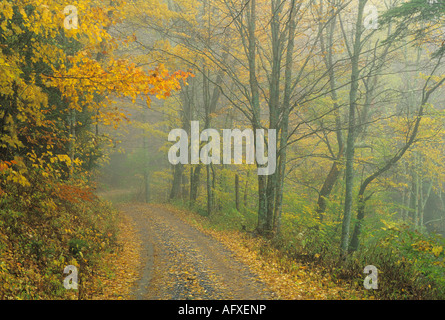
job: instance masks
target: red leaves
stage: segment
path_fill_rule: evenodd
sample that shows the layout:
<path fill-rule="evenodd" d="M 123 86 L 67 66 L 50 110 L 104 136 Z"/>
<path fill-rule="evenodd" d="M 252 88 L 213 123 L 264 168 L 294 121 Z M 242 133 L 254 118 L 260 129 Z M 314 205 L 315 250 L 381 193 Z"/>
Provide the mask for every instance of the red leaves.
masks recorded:
<path fill-rule="evenodd" d="M 64 184 L 59 184 L 59 188 L 57 195 L 61 200 L 64 200 L 71 203 L 79 203 L 82 201 L 86 201 L 90 202 L 94 200 L 95 196 L 90 190 L 89 188 L 73 186 Z"/>
<path fill-rule="evenodd" d="M 4 171 L 10 168 L 12 165 L 17 164 L 16 161 L 12 160 L 14 161 L 0 161 L 0 172 Z"/>

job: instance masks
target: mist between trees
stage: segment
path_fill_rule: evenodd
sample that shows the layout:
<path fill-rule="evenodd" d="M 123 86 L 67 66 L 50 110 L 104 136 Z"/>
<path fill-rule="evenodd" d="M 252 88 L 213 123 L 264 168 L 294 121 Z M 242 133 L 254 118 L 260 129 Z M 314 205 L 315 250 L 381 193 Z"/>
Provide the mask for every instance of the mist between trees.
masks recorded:
<path fill-rule="evenodd" d="M 405 249 L 413 257 L 426 255 L 438 268 L 443 262 L 443 253 L 433 254 L 443 247 L 441 235 L 437 240 L 433 235 L 445 232 L 444 170 L 443 83 L 443 15 L 445 8 L 442 2 L 432 4 L 427 1 L 250 1 L 201 1 L 182 11 L 184 4 L 170 3 L 172 12 L 188 12 L 180 18 L 153 22 L 147 17 L 121 27 L 135 36 L 133 52 L 150 53 L 151 58 L 184 70 L 191 70 L 195 76 L 172 97 L 145 111 L 150 124 L 140 121 L 140 141 L 121 162 L 135 161 L 141 165 L 139 188 L 141 198 L 150 201 L 179 201 L 216 220 L 225 219 L 236 228 L 246 228 L 256 234 L 273 239 L 292 254 L 309 259 L 320 256 L 347 266 L 349 259 L 361 259 L 381 244 L 383 252 L 396 252 L 393 261 L 371 261 L 374 265 L 405 264 Z M 252 129 L 275 129 L 277 134 L 276 172 L 268 176 L 256 176 L 256 165 L 233 166 L 222 164 L 169 165 L 164 154 L 172 144 L 166 143 L 165 134 L 176 127 L 191 136 L 191 121 L 199 121 L 202 130 L 213 128 Z M 443 284 L 443 271 L 423 271 L 434 275 Z M 429 238 L 427 247 L 415 247 L 423 237 Z M 420 262 L 416 270 L 426 267 Z"/>
<path fill-rule="evenodd" d="M 227 219 L 236 228 L 246 228 L 254 233 L 273 239 L 297 256 L 312 257 L 320 255 L 346 263 L 350 257 L 361 257 L 380 241 L 400 253 L 409 243 L 406 239 L 391 243 L 390 239 L 399 230 L 414 243 L 422 237 L 444 232 L 443 163 L 443 102 L 441 98 L 443 87 L 442 47 L 443 31 L 441 24 L 443 3 L 431 7 L 427 1 L 404 3 L 400 1 L 234 1 L 202 1 L 187 10 L 190 16 L 154 25 L 147 19 L 125 25 L 125 31 L 135 34 L 134 50 L 151 53 L 153 59 L 192 72 L 195 76 L 172 98 L 159 103 L 147 112 L 150 125 L 141 125 L 141 140 L 124 161 L 137 161 L 148 173 L 140 174 L 139 191 L 141 199 L 149 201 L 179 201 L 215 219 Z M 166 143 L 165 134 L 178 127 L 190 137 L 193 121 L 199 121 L 202 130 L 213 128 L 252 129 L 274 129 L 277 133 L 276 172 L 268 176 L 257 176 L 256 165 L 194 164 L 169 166 L 165 154 L 173 143 Z M 155 137 L 157 141 L 148 143 L 150 151 L 144 158 L 144 142 Z M 429 249 L 443 246 L 434 240 Z M 182 5 L 173 5 L 169 6 L 176 13 Z M 149 25 L 154 33 L 145 31 Z"/>
<path fill-rule="evenodd" d="M 308 0 L 207 0 L 199 1 L 177 0 L 121 1 L 77 1 L 77 27 L 64 31 L 64 7 L 51 1 L 45 6 L 34 0 L 26 7 L 19 1 L 1 3 L 0 77 L 1 127 L 0 154 L 2 179 L 0 190 L 8 190 L 10 182 L 29 188 L 28 169 L 37 167 L 58 182 L 82 178 L 87 185 L 97 180 L 99 190 L 120 189 L 127 193 L 123 198 L 149 202 L 169 201 L 196 210 L 222 227 L 249 231 L 249 235 L 264 237 L 290 256 L 335 269 L 339 277 L 352 277 L 371 264 L 384 271 L 379 281 L 381 295 L 404 297 L 445 297 L 443 236 L 445 232 L 444 73 L 444 33 L 445 5 L 444 1 L 412 0 Z M 276 132 L 276 152 L 263 153 L 277 167 L 268 175 L 257 175 L 263 164 L 243 159 L 243 164 L 178 162 L 170 163 L 168 153 L 173 144 L 167 136 L 174 128 L 189 139 L 197 122 L 202 130 L 217 128 Z M 225 150 L 222 140 L 211 142 L 215 149 Z M 199 151 L 206 147 L 201 138 Z M 187 143 L 187 153 L 194 152 Z"/>

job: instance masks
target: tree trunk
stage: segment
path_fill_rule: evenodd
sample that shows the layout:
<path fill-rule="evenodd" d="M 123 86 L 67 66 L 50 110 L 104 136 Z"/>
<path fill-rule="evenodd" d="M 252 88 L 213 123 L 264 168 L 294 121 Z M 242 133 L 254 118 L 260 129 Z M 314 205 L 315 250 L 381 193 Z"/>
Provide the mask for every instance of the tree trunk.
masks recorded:
<path fill-rule="evenodd" d="M 272 16 L 270 24 L 271 33 L 272 55 L 272 65 L 270 77 L 269 96 L 269 129 L 276 129 L 279 133 L 278 122 L 279 116 L 280 98 L 281 61 L 282 61 L 284 38 L 281 37 L 280 27 L 281 25 L 279 17 L 281 15 L 283 7 L 279 0 L 271 0 L 271 16 Z M 271 233 L 273 229 L 274 219 L 276 194 L 278 183 L 278 169 L 272 175 L 268 176 L 267 181 L 266 199 L 267 203 L 267 208 L 265 230 L 267 233 Z M 276 155 L 276 163 L 278 163 L 278 152 Z"/>
<path fill-rule="evenodd" d="M 235 198 L 236 208 L 239 212 L 240 210 L 240 198 L 239 181 L 239 176 L 237 173 L 235 176 Z"/>
<path fill-rule="evenodd" d="M 207 195 L 207 215 L 210 216 L 212 212 L 213 206 L 213 202 L 212 185 L 211 170 L 210 165 L 207 165 L 206 168 L 207 181 L 206 185 Z"/>
<path fill-rule="evenodd" d="M 202 164 L 198 164 L 200 165 L 195 166 L 194 170 L 192 169 L 191 168 L 190 187 L 190 201 L 192 205 L 197 200 L 198 192 L 200 181 L 200 173 L 202 168 Z"/>
<path fill-rule="evenodd" d="M 353 191 L 354 169 L 355 142 L 356 124 L 356 118 L 357 96 L 359 85 L 359 61 L 361 50 L 361 45 L 362 25 L 364 8 L 368 0 L 359 0 L 358 9 L 358 13 L 355 28 L 355 34 L 353 50 L 353 54 L 351 58 L 351 85 L 349 97 L 349 109 L 348 132 L 346 150 L 345 189 L 345 201 L 341 235 L 340 254 L 343 261 L 346 257 L 348 250 L 351 218 L 352 216 Z"/>
<path fill-rule="evenodd" d="M 258 219 L 257 232 L 261 235 L 265 233 L 266 229 L 266 225 L 267 203 L 267 180 L 265 176 L 260 176 L 259 174 L 258 179 L 258 193 L 259 197 L 258 210 Z"/>
<path fill-rule="evenodd" d="M 288 131 L 288 127 L 289 113 L 287 112 L 283 117 L 283 121 L 282 125 L 280 142 L 279 159 L 277 171 L 277 188 L 276 193 L 275 206 L 273 226 L 273 231 L 274 235 L 279 235 L 281 227 L 281 218 L 283 198 L 283 193 L 285 174 L 286 169 L 287 149 Z"/>
<path fill-rule="evenodd" d="M 244 207 L 247 208 L 248 204 L 247 199 L 248 201 L 248 184 L 250 173 L 250 171 L 247 171 L 246 182 L 245 181 L 244 197 Z"/>
<path fill-rule="evenodd" d="M 364 180 L 360 188 L 359 197 L 359 210 L 355 229 L 352 237 L 353 241 L 353 245 L 351 245 L 350 251 L 357 251 L 359 244 L 359 236 L 361 232 L 362 221 L 364 217 L 366 201 L 372 196 L 364 197 L 366 188 L 378 177 L 387 171 L 402 158 L 407 151 L 415 142 L 424 113 L 425 107 L 433 93 L 445 83 L 445 78 L 442 79 L 429 87 L 429 83 L 442 63 L 444 52 L 438 57 L 436 64 L 433 68 L 423 87 L 420 107 L 410 134 L 407 138 L 407 141 L 404 145 L 391 159 L 386 162 L 386 164 Z M 414 206 L 417 207 L 418 198 L 416 197 Z M 415 212 L 414 220 L 417 221 L 416 217 L 417 213 Z"/>
<path fill-rule="evenodd" d="M 327 205 L 327 200 L 331 194 L 332 190 L 340 175 L 341 171 L 338 164 L 339 161 L 343 155 L 343 151 L 340 151 L 337 159 L 333 163 L 329 173 L 325 180 L 323 185 L 319 193 L 317 204 L 317 208 L 316 212 L 320 222 L 323 222 L 323 220 Z"/>
<path fill-rule="evenodd" d="M 175 165 L 174 168 L 173 182 L 169 198 L 171 200 L 180 198 L 181 192 L 182 178 L 184 169 L 183 165 L 179 163 L 180 164 Z"/>
<path fill-rule="evenodd" d="M 296 15 L 297 9 L 295 0 L 292 1 L 289 15 L 286 54 L 284 77 L 284 93 L 282 105 L 280 109 L 281 122 L 278 124 L 280 134 L 279 147 L 277 154 L 277 161 L 278 165 L 275 179 L 275 184 L 276 188 L 275 193 L 275 206 L 273 216 L 273 231 L 274 235 L 278 235 L 280 233 L 281 225 L 281 218 L 283 199 L 283 195 L 284 181 L 286 172 L 287 150 L 289 127 L 289 123 L 290 103 L 292 92 L 293 56 L 295 44 L 296 22 Z"/>
<path fill-rule="evenodd" d="M 256 53 L 257 49 L 256 44 L 257 39 L 255 34 L 256 30 L 256 0 L 250 0 L 246 6 L 245 10 L 247 17 L 247 48 L 249 72 L 250 98 L 250 104 L 252 108 L 252 117 L 251 121 L 254 132 L 261 128 L 260 115 L 260 103 L 259 86 L 256 74 Z M 258 221 L 256 230 L 259 234 L 263 234 L 264 228 L 265 230 L 267 207 L 266 191 L 267 183 L 267 179 L 263 176 L 258 176 Z"/>
<path fill-rule="evenodd" d="M 149 177 L 149 173 L 147 170 L 144 174 L 144 199 L 145 203 L 149 203 L 150 201 L 150 185 L 149 181 L 150 181 Z"/>
<path fill-rule="evenodd" d="M 416 153 L 415 162 L 415 167 L 414 171 L 415 179 L 415 213 L 414 220 L 416 229 L 419 225 L 419 221 L 420 203 L 420 176 L 418 172 L 418 156 Z"/>
<path fill-rule="evenodd" d="M 349 252 L 353 252 L 358 250 L 359 242 L 359 236 L 361 233 L 362 225 L 365 213 L 365 206 L 367 199 L 364 199 L 364 194 L 366 189 L 367 188 L 362 185 L 362 186 L 359 192 L 358 199 L 357 217 L 357 221 L 355 225 L 354 230 L 349 248 Z"/>
<path fill-rule="evenodd" d="M 428 189 L 425 195 L 423 197 L 422 195 L 421 212 L 421 227 L 423 227 L 425 226 L 424 219 L 425 207 L 430 197 L 433 185 L 433 181 L 430 181 L 429 186 L 428 184 Z"/>
<path fill-rule="evenodd" d="M 331 168 L 327 176 L 319 193 L 316 212 L 320 222 L 323 222 L 325 212 L 327 205 L 327 199 L 329 198 L 334 186 L 338 179 L 341 173 L 339 166 L 339 162 L 344 156 L 344 145 L 341 121 L 340 107 L 337 102 L 338 98 L 337 91 L 337 87 L 333 60 L 334 52 L 333 53 L 334 41 L 333 39 L 336 28 L 336 16 L 333 16 L 328 28 L 326 28 L 327 32 L 327 43 L 325 44 L 323 33 L 321 34 L 320 41 L 321 47 L 323 51 L 328 52 L 324 60 L 326 68 L 328 71 L 329 83 L 330 85 L 331 97 L 334 102 L 333 106 L 335 111 L 336 119 L 336 131 L 338 148 L 339 150 L 336 158 L 332 164 Z"/>
<path fill-rule="evenodd" d="M 423 118 L 425 105 L 428 101 L 431 94 L 445 82 L 445 77 L 443 79 L 426 92 L 427 85 L 424 88 L 422 102 L 412 131 L 407 142 L 405 144 L 384 166 L 365 179 L 361 185 L 359 193 L 359 200 L 357 220 L 350 249 L 350 252 L 357 250 L 359 245 L 359 236 L 361 232 L 362 223 L 364 218 L 366 201 L 370 199 L 371 195 L 365 198 L 364 196 L 367 188 L 374 180 L 386 172 L 402 158 L 407 151 L 414 143 L 417 136 L 422 118 Z M 416 208 L 415 217 L 415 225 L 418 225 L 417 219 L 418 209 Z M 416 206 L 418 205 L 418 197 L 416 194 L 415 205 Z M 417 186 L 413 186 L 417 194 Z M 440 58 L 437 65 L 437 67 L 440 63 Z M 416 185 L 419 185 L 417 181 Z"/>

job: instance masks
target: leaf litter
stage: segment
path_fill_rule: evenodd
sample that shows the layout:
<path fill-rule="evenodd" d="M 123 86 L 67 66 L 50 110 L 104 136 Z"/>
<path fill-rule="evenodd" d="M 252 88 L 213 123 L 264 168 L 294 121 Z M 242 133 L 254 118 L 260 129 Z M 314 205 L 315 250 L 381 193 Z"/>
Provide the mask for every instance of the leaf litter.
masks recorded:
<path fill-rule="evenodd" d="M 134 299 L 136 286 L 143 286 L 145 291 L 145 299 L 197 299 L 276 299 L 289 300 L 312 299 L 361 299 L 363 294 L 349 284 L 337 283 L 323 269 L 288 260 L 284 261 L 277 251 L 269 249 L 267 257 L 259 252 L 264 243 L 265 239 L 248 237 L 245 232 L 215 230 L 208 227 L 202 216 L 170 205 L 128 204 L 122 207 L 119 239 L 122 249 L 108 256 L 107 264 L 112 266 L 107 272 L 99 275 L 103 290 L 99 299 Z M 141 273 L 147 263 L 143 247 L 143 241 L 150 241 L 154 247 L 150 281 L 141 284 Z M 141 231 L 147 238 L 141 237 Z"/>

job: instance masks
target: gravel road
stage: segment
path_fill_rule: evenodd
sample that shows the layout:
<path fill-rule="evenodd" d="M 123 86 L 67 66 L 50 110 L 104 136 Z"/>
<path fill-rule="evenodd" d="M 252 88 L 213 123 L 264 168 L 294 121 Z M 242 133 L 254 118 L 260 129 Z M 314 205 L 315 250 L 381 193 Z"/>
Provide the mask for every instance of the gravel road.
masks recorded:
<path fill-rule="evenodd" d="M 248 266 L 237 260 L 232 252 L 216 239 L 203 233 L 179 218 L 176 213 L 165 209 L 144 204 L 128 204 L 120 206 L 120 210 L 133 220 L 143 244 L 142 255 L 142 266 L 140 274 L 140 278 L 134 291 L 134 298 L 140 300 L 247 300 L 257 299 L 262 300 L 276 299 L 276 297 L 258 277 L 250 271 Z"/>

